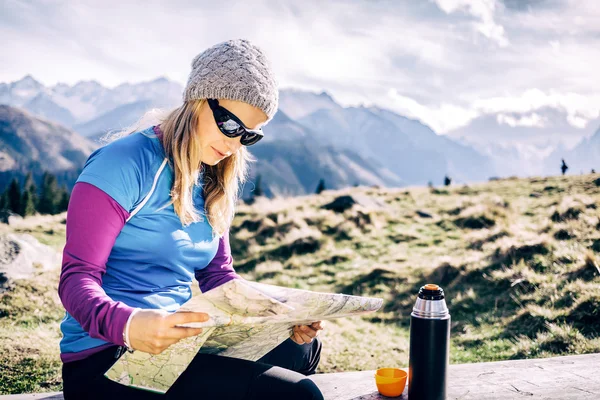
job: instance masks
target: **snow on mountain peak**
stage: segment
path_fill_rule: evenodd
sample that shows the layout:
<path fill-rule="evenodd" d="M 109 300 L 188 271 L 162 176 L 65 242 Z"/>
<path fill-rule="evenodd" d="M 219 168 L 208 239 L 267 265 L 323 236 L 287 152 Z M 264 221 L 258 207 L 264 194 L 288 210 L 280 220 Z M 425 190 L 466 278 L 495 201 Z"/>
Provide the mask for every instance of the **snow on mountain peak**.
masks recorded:
<path fill-rule="evenodd" d="M 112 89 L 104 86 L 96 80 L 82 80 L 73 85 L 61 83 L 46 87 L 29 75 L 27 75 L 18 81 L 0 85 L 0 103 L 24 108 L 40 116 L 54 115 L 57 121 L 67 126 L 84 123 L 125 105 L 143 101 L 153 101 L 153 107 L 163 107 L 173 105 L 181 101 L 182 86 L 177 83 L 169 80 L 163 75 L 153 80 L 134 84 L 124 83 Z"/>

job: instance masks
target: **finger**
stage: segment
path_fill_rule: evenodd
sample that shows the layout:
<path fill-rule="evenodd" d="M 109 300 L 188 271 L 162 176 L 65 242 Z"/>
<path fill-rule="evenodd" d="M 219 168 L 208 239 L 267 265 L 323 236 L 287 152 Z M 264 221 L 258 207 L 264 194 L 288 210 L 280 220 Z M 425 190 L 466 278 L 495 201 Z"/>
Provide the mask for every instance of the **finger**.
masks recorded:
<path fill-rule="evenodd" d="M 311 327 L 314 329 L 320 330 L 324 329 L 324 325 L 322 321 L 316 321 L 311 324 Z"/>
<path fill-rule="evenodd" d="M 309 326 L 301 326 L 300 328 L 300 332 L 312 338 L 314 338 L 316 335 L 318 331 L 317 331 L 313 329 Z"/>
<path fill-rule="evenodd" d="M 313 338 L 306 334 L 307 333 L 299 332 L 299 334 L 303 342 L 304 343 L 308 343 L 312 342 Z"/>
<path fill-rule="evenodd" d="M 304 325 L 304 327 L 306 327 L 308 329 L 307 332 L 317 332 L 321 329 L 323 329 L 318 326 L 319 325 L 315 325 L 315 323 L 313 323 L 309 325 Z"/>
<path fill-rule="evenodd" d="M 166 317 L 168 320 L 170 326 L 181 325 L 186 323 L 195 322 L 207 322 L 210 318 L 208 314 L 201 312 L 194 312 L 180 311 L 171 314 Z"/>
<path fill-rule="evenodd" d="M 291 338 L 295 343 L 299 344 L 303 344 L 303 341 L 301 337 L 300 337 L 298 332 L 294 331 L 291 337 Z"/>
<path fill-rule="evenodd" d="M 301 332 L 302 328 L 302 325 L 295 325 L 293 328 L 294 332 Z"/>
<path fill-rule="evenodd" d="M 202 328 L 196 328 L 176 327 L 172 327 L 168 332 L 168 337 L 171 338 L 178 340 L 188 337 L 197 335 L 203 332 Z"/>

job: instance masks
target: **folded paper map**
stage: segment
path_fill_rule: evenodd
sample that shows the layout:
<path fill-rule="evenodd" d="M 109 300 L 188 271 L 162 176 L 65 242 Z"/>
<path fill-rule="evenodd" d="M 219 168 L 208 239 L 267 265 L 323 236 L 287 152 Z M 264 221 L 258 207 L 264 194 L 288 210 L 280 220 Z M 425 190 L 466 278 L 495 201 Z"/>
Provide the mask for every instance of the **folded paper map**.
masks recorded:
<path fill-rule="evenodd" d="M 293 326 L 308 324 L 317 321 L 357 315 L 377 311 L 383 303 L 383 299 L 330 293 L 322 293 L 263 284 L 239 279 L 235 279 L 204 293 L 196 296 L 181 306 L 178 312 L 194 311 L 207 313 L 210 317 L 209 321 L 189 323 L 179 326 L 186 327 L 200 327 L 204 329 L 201 334 L 181 340 L 157 355 L 139 351 L 127 352 L 105 373 L 106 377 L 121 384 L 161 393 L 165 393 L 187 367 L 197 353 L 204 354 L 213 354 L 255 361 L 259 359 L 290 337 Z"/>

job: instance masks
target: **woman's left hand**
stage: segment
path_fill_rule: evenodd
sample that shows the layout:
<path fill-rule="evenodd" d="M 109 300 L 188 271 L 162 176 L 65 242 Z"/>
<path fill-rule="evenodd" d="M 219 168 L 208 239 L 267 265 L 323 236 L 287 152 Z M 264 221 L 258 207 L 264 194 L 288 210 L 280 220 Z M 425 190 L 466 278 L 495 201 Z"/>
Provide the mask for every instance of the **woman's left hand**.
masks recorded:
<path fill-rule="evenodd" d="M 292 333 L 291 338 L 295 343 L 300 344 L 311 343 L 314 338 L 319 335 L 319 331 L 323 329 L 323 325 L 322 321 L 316 321 L 309 325 L 298 325 L 294 326 Z"/>

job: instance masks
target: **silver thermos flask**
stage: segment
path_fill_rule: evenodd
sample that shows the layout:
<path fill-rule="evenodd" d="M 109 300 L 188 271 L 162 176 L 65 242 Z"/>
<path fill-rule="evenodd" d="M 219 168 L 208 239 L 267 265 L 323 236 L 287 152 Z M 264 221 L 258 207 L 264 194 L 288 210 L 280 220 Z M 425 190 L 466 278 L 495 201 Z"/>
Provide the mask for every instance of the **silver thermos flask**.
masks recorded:
<path fill-rule="evenodd" d="M 444 292 L 442 288 L 434 284 L 428 284 L 421 287 L 411 314 L 410 333 L 409 373 L 408 380 L 409 387 L 408 392 L 409 400 L 445 400 L 447 388 L 447 372 L 449 361 L 450 326 L 451 320 L 449 311 L 446 304 Z"/>

